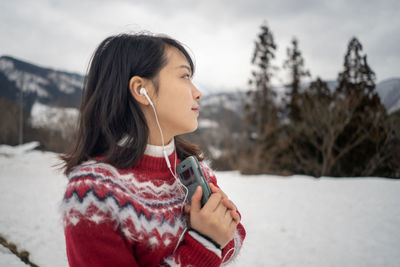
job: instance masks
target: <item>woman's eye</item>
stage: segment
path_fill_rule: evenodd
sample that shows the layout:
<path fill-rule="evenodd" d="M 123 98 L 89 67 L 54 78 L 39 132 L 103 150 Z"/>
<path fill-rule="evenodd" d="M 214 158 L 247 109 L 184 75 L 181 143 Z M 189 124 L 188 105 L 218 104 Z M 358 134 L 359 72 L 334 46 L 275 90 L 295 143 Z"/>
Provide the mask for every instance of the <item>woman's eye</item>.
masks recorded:
<path fill-rule="evenodd" d="M 190 79 L 191 78 L 189 74 L 184 74 L 182 77 L 186 79 Z"/>

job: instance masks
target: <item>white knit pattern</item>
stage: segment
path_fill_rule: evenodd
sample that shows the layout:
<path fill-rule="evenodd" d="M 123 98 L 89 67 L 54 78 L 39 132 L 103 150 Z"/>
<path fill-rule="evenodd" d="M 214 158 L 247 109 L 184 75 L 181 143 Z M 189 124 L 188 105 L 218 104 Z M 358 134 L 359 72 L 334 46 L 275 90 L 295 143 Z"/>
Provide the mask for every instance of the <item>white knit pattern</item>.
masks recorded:
<path fill-rule="evenodd" d="M 171 239 L 164 234 L 170 234 L 174 236 L 179 236 L 184 230 L 186 226 L 186 222 L 184 218 L 174 218 L 174 223 L 170 223 L 166 221 L 161 221 L 163 215 L 168 212 L 175 214 L 182 208 L 183 197 L 177 181 L 170 185 L 165 183 L 160 186 L 155 186 L 151 181 L 141 182 L 132 175 L 134 174 L 122 175 L 111 165 L 92 161 L 82 165 L 71 173 L 70 177 L 83 177 L 86 175 L 96 176 L 96 180 L 88 179 L 81 181 L 70 181 L 67 187 L 77 188 L 82 183 L 90 187 L 102 186 L 107 187 L 114 193 L 114 197 L 109 197 L 102 201 L 97 198 L 91 190 L 81 201 L 75 193 L 70 199 L 63 201 L 60 208 L 63 214 L 68 216 L 64 223 L 71 223 L 75 225 L 79 222 L 81 216 L 74 216 L 69 214 L 78 213 L 85 217 L 88 209 L 92 204 L 103 214 L 95 214 L 86 219 L 99 223 L 106 219 L 104 214 L 110 215 L 112 220 L 117 223 L 115 227 L 120 226 L 124 234 L 128 240 L 142 240 L 146 238 L 151 245 L 157 246 L 158 239 L 150 235 L 155 230 L 159 233 L 162 238 L 164 245 L 167 246 L 171 244 Z M 158 198 L 167 196 L 170 202 L 173 199 L 182 199 L 174 203 L 170 203 L 163 208 L 155 210 L 148 207 L 146 208 L 155 212 L 152 219 L 148 220 L 145 216 L 138 214 L 130 204 L 122 209 L 114 198 L 123 195 L 131 200 L 144 206 L 149 205 L 156 205 L 165 204 Z M 144 193 L 152 195 L 152 199 L 143 197 Z M 103 182 L 108 180 L 118 185 L 118 186 Z M 128 221 L 132 222 L 128 228 Z M 106 176 L 104 173 L 110 173 Z"/>

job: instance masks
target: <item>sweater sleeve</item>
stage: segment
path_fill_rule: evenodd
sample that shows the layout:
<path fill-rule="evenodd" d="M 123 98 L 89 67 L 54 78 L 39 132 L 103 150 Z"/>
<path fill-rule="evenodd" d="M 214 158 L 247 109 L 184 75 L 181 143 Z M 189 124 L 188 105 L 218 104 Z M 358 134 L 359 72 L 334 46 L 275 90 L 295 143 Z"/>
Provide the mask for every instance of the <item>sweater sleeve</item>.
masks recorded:
<path fill-rule="evenodd" d="M 161 266 L 187 266 L 210 267 L 215 267 L 220 266 L 222 262 L 220 249 L 215 248 L 217 247 L 212 248 L 213 244 L 207 240 L 202 238 L 198 236 L 190 230 L 184 234 L 184 238 L 177 249 L 175 253 L 164 259 Z"/>
<path fill-rule="evenodd" d="M 73 267 L 92 266 L 105 267 L 109 266 L 134 267 L 138 265 L 133 255 L 124 241 L 124 239 L 113 229 L 113 225 L 105 222 L 98 224 L 89 220 L 82 219 L 75 225 L 70 224 L 64 228 L 68 261 L 69 261 L 69 266 Z"/>
<path fill-rule="evenodd" d="M 237 226 L 234 236 L 234 238 L 223 248 L 222 253 L 222 265 L 227 264 L 234 260 L 238 254 L 241 248 L 243 243 L 246 236 L 246 232 L 244 227 L 240 222 Z M 219 188 L 216 177 L 213 171 L 207 166 L 203 163 L 201 165 L 204 174 L 207 181 L 212 183 Z M 241 219 L 241 215 L 239 211 L 237 211 L 240 217 Z"/>
<path fill-rule="evenodd" d="M 63 216 L 66 247 L 68 260 L 71 267 L 80 266 L 138 266 L 137 262 L 131 250 L 131 246 L 127 243 L 120 230 L 117 223 L 112 218 L 112 213 L 107 202 L 111 195 L 109 183 L 99 181 L 95 179 L 95 175 L 80 174 L 70 179 L 62 202 L 61 209 Z"/>

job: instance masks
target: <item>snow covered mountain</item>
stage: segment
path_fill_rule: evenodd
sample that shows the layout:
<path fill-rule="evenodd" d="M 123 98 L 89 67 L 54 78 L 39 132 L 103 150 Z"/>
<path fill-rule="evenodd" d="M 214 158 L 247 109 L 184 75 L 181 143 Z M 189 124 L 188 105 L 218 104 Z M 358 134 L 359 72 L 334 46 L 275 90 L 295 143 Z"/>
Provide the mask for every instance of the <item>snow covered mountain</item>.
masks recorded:
<path fill-rule="evenodd" d="M 29 113 L 35 101 L 48 105 L 66 107 L 77 107 L 80 101 L 82 84 L 84 77 L 81 75 L 42 67 L 7 56 L 0 56 L 0 97 L 4 97 L 14 102 L 17 102 L 21 91 L 23 91 L 23 99 Z"/>
<path fill-rule="evenodd" d="M 381 99 L 381 100 L 387 109 L 389 113 L 391 113 L 395 111 L 400 109 L 400 78 L 390 78 L 392 79 L 387 79 L 383 81 L 378 84 L 376 89 Z"/>
<path fill-rule="evenodd" d="M 242 109 L 242 104 L 243 106 L 242 100 L 245 96 L 245 92 L 236 91 L 238 92 L 223 92 L 211 93 L 204 96 L 200 101 L 202 112 L 212 113 L 218 112 L 222 109 L 231 110 L 229 111 L 237 112 Z"/>
<path fill-rule="evenodd" d="M 400 109 L 400 78 L 391 78 L 384 80 L 376 84 L 376 88 L 375 89 L 379 96 L 382 102 L 385 106 L 388 112 L 389 113 L 393 113 L 395 111 Z M 338 83 L 334 80 L 329 80 L 331 81 L 326 81 L 330 89 L 333 90 L 335 89 Z"/>
<path fill-rule="evenodd" d="M 78 107 L 80 100 L 84 76 L 79 74 L 55 70 L 50 68 L 46 68 L 22 61 L 9 56 L 0 56 L 0 97 L 4 97 L 14 102 L 18 101 L 19 92 L 22 90 L 24 94 L 24 101 L 29 112 L 30 112 L 35 102 L 52 106 L 65 107 Z M 218 115 L 224 110 L 233 112 L 238 116 L 242 116 L 242 100 L 246 97 L 245 92 L 239 90 L 230 92 L 218 92 L 207 90 L 206 86 L 202 86 L 202 91 L 206 92 L 201 101 L 202 114 L 209 119 Z M 390 113 L 400 109 L 400 78 L 391 78 L 378 83 L 376 89 L 382 101 Z M 327 81 L 330 88 L 334 88 L 338 82 L 334 81 Z"/>

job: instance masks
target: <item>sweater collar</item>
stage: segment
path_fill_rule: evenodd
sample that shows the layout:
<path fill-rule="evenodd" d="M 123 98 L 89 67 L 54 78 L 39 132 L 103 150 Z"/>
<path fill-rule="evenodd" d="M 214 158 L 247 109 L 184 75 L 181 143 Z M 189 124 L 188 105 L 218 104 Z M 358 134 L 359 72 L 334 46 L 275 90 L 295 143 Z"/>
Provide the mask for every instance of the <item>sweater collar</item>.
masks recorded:
<path fill-rule="evenodd" d="M 144 154 L 147 155 L 154 157 L 164 157 L 163 150 L 163 146 L 159 146 L 148 144 L 147 145 Z M 165 146 L 165 149 L 168 156 L 172 154 L 170 153 L 173 153 L 175 149 L 175 145 L 174 138 L 172 138 L 171 142 Z"/>
<path fill-rule="evenodd" d="M 145 170 L 150 170 L 154 171 L 165 172 L 170 173 L 169 169 L 164 157 L 163 150 L 163 146 L 158 146 L 147 144 L 145 151 L 143 155 L 139 161 L 135 164 L 134 168 Z M 175 171 L 175 164 L 177 165 L 179 163 L 179 159 L 176 158 L 174 137 L 169 144 L 164 147 L 166 151 L 171 165 L 172 170 Z"/>

